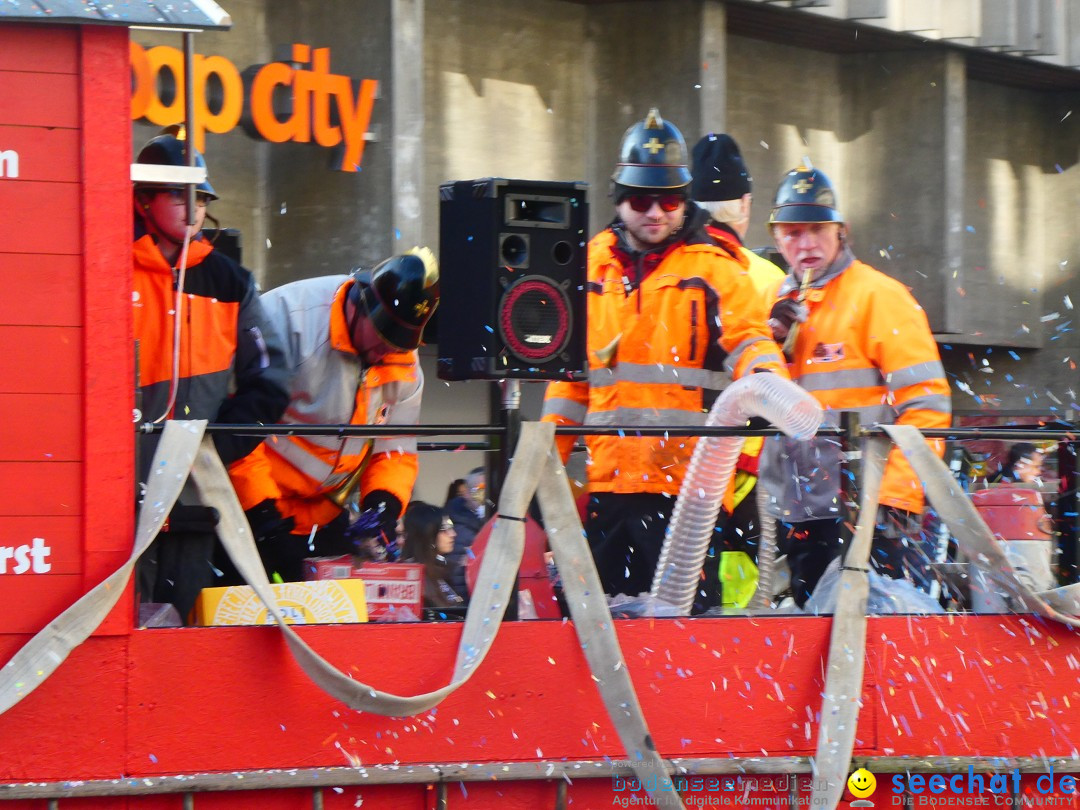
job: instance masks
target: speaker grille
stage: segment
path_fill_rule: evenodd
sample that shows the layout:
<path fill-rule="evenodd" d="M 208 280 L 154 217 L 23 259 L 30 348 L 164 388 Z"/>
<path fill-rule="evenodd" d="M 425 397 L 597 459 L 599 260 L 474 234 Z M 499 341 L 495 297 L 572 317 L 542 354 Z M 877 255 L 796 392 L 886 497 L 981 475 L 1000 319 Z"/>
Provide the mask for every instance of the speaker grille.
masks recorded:
<path fill-rule="evenodd" d="M 511 286 L 501 301 L 498 321 L 502 338 L 507 349 L 522 360 L 534 363 L 545 363 L 561 353 L 569 340 L 571 319 L 570 302 L 563 290 L 548 278 L 537 276 L 526 276 Z"/>

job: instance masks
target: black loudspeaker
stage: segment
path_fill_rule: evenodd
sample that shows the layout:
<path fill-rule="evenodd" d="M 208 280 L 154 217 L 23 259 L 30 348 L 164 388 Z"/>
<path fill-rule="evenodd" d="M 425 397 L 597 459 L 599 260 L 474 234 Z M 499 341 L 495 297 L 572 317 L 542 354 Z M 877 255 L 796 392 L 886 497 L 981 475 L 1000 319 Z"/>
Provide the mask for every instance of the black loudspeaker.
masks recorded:
<path fill-rule="evenodd" d="M 440 185 L 440 304 L 437 311 L 438 377 L 447 380 L 512 378 L 542 380 L 585 378 L 585 292 L 588 214 L 585 183 L 534 181 L 486 178 Z"/>
<path fill-rule="evenodd" d="M 212 228 L 205 228 L 201 231 L 205 237 L 214 244 L 214 249 L 234 260 L 238 264 L 242 264 L 242 238 L 239 229 L 229 228 L 216 229 Z"/>

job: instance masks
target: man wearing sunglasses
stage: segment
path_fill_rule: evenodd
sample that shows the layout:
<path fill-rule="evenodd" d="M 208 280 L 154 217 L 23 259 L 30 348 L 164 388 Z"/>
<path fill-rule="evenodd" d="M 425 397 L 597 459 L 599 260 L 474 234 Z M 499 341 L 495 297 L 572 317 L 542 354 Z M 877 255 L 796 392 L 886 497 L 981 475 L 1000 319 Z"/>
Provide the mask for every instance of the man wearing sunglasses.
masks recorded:
<path fill-rule="evenodd" d="M 165 182 L 139 182 L 134 186 L 133 305 L 134 333 L 138 345 L 139 421 L 158 422 L 168 418 L 203 419 L 223 423 L 277 422 L 288 401 L 283 348 L 263 311 L 251 273 L 220 251 L 201 233 L 208 203 L 218 198 L 208 179 L 196 186 L 192 225 L 188 225 L 187 187 Z M 221 584 L 211 563 L 216 546 L 217 510 L 202 505 L 190 485 L 184 489 L 163 530 L 136 565 L 139 597 L 142 602 L 171 603 L 185 620 L 201 588 Z M 187 166 L 184 133 L 180 127 L 171 127 L 148 142 L 140 151 L 136 163 L 172 167 Z M 260 440 L 217 432 L 213 437 L 219 456 L 228 465 L 253 450 Z M 145 483 L 159 434 L 140 436 L 138 481 Z M 195 151 L 196 165 L 206 168 L 203 156 Z"/>
<path fill-rule="evenodd" d="M 678 129 L 654 110 L 626 131 L 611 184 L 617 212 L 612 224 L 590 241 L 588 255 L 588 382 L 552 382 L 547 389 L 543 419 L 564 425 L 679 426 L 703 424 L 708 409 L 728 379 L 761 370 L 787 375 L 781 354 L 766 324 L 765 299 L 748 280 L 747 261 L 733 245 L 724 245 L 706 232 L 707 213 L 687 199 L 691 180 L 685 142 Z M 696 439 L 634 436 L 587 436 L 589 493 L 585 527 L 605 592 L 636 595 L 650 588 L 668 521 Z M 575 436 L 558 437 L 564 460 L 569 456 Z"/>
<path fill-rule="evenodd" d="M 287 424 L 416 425 L 419 420 L 423 378 L 416 353 L 424 328 L 439 303 L 439 274 L 437 260 L 428 248 L 416 248 L 383 261 L 374 270 L 296 281 L 265 293 L 261 299 L 270 317 L 286 340 L 286 360 L 292 372 L 289 405 L 281 421 Z M 350 553 L 372 537 L 392 549 L 397 521 L 409 499 L 419 469 L 415 437 L 277 436 L 264 441 L 255 452 L 230 469 L 232 480 L 251 523 L 267 573 L 289 582 L 303 579 L 303 558 Z M 350 508 L 360 512 L 350 524 Z"/>

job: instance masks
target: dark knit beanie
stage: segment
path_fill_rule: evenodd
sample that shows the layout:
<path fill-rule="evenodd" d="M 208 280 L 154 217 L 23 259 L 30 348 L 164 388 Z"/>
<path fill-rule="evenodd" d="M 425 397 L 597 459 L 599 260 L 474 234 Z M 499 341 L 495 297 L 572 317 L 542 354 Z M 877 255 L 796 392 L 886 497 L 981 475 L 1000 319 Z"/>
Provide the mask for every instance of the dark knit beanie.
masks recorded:
<path fill-rule="evenodd" d="M 738 199 L 751 191 L 752 181 L 737 144 L 729 135 L 711 133 L 700 139 L 693 149 L 692 158 L 690 197 L 697 201 L 724 201 Z"/>

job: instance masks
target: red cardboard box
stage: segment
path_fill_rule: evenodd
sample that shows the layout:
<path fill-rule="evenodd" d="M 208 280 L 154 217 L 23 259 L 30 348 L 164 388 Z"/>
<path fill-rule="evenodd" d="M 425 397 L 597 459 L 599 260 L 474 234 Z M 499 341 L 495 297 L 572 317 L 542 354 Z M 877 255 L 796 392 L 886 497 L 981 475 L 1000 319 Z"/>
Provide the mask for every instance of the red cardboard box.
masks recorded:
<path fill-rule="evenodd" d="M 345 579 L 354 577 L 354 561 L 351 555 L 346 554 L 336 557 L 326 557 L 308 558 L 304 560 L 305 571 L 304 578 L 308 581 L 332 579 Z"/>
<path fill-rule="evenodd" d="M 364 581 L 369 621 L 384 621 L 400 613 L 401 618 L 421 618 L 423 594 L 423 565 L 415 563 L 365 563 L 357 568 L 351 555 L 336 557 L 312 558 L 305 560 L 305 575 L 308 580 L 359 578 Z"/>

